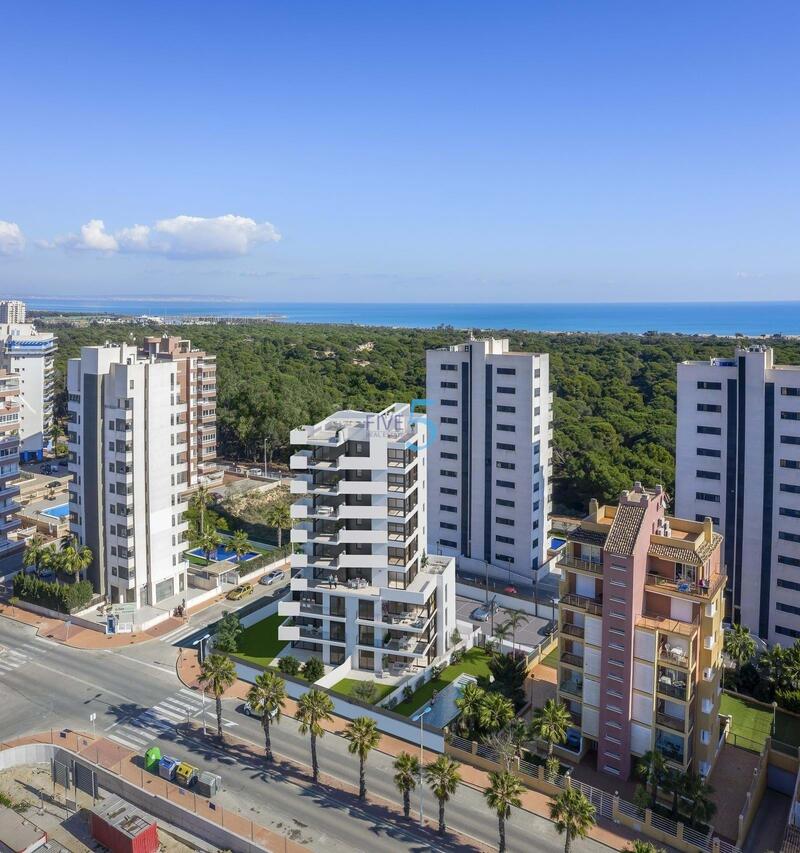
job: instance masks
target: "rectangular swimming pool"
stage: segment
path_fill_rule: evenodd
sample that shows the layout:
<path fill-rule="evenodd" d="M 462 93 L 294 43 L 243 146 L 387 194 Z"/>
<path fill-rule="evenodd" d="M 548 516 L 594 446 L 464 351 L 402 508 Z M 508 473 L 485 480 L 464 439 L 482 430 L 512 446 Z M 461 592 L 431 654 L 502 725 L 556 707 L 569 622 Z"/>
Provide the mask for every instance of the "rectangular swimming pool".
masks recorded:
<path fill-rule="evenodd" d="M 454 681 L 449 684 L 436 696 L 435 700 L 430 701 L 412 715 L 412 720 L 417 722 L 424 713 L 425 715 L 425 722 L 434 727 L 442 728 L 450 723 L 460 713 L 455 702 L 462 695 L 465 685 L 469 683 L 477 683 L 477 678 L 462 672 Z M 432 709 L 427 713 L 425 712 L 428 708 Z"/>
<path fill-rule="evenodd" d="M 215 551 L 211 552 L 210 557 L 212 561 L 221 561 L 232 560 L 235 562 L 245 562 L 259 556 L 259 552 L 251 551 L 246 552 L 241 558 L 236 557 L 234 551 L 222 545 L 218 545 Z M 202 548 L 197 547 L 187 553 L 198 557 L 205 558 L 205 553 Z"/>
<path fill-rule="evenodd" d="M 69 506 L 67 502 L 66 504 L 57 505 L 41 511 L 43 515 L 44 515 L 59 519 L 66 517 L 69 513 Z"/>

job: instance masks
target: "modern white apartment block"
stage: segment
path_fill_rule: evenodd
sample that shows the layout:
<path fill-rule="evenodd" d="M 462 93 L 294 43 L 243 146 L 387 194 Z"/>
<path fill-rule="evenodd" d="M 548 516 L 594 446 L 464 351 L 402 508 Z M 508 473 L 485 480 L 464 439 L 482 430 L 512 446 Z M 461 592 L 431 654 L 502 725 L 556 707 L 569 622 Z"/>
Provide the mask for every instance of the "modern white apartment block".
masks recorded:
<path fill-rule="evenodd" d="M 339 411 L 318 424 L 293 430 L 290 443 L 304 448 L 292 456 L 289 463 L 296 473 L 290 491 L 299 497 L 290 510 L 296 522 L 291 541 L 302 545 L 303 553 L 292 555 L 292 599 L 280 603 L 278 612 L 290 618 L 279 628 L 279 638 L 317 654 L 327 664 L 337 666 L 350 657 L 354 669 L 395 675 L 409 668 L 425 666 L 448 650 L 456 623 L 455 560 L 426 553 L 426 460 L 424 423 L 412 422 L 409 404 L 396 404 L 379 413 Z"/>
<path fill-rule="evenodd" d="M 427 414 L 431 435 L 429 456 L 429 543 L 439 553 L 453 555 L 498 567 L 494 576 L 527 579 L 545 562 L 547 551 L 547 521 L 551 508 L 550 486 L 552 431 L 552 396 L 549 387 L 549 355 L 511 352 L 507 339 L 488 339 L 427 351 Z"/>
<path fill-rule="evenodd" d="M 52 422 L 53 398 L 53 360 L 57 348 L 56 337 L 51 333 L 38 332 L 33 324 L 25 322 L 25 303 L 13 301 L 0 302 L 0 368 L 19 376 L 21 405 L 19 425 L 20 453 L 22 461 L 38 460 L 42 458 L 44 448 L 50 444 L 49 433 Z"/>
<path fill-rule="evenodd" d="M 20 490 L 18 483 L 19 473 L 19 376 L 0 371 L 0 572 L 5 573 L 18 567 L 21 563 L 21 554 L 24 549 L 24 541 L 13 541 L 8 538 L 9 533 L 21 525 L 21 520 L 14 515 L 21 508 L 17 500 Z"/>
<path fill-rule="evenodd" d="M 69 360 L 67 380 L 69 429 L 68 445 L 73 482 L 70 487 L 70 531 L 92 550 L 94 560 L 87 574 L 97 591 L 113 603 L 135 603 L 137 607 L 157 605 L 186 590 L 186 565 L 183 555 L 187 525 L 182 516 L 186 507 L 188 441 L 185 402 L 181 399 L 175 362 L 140 357 L 133 345 L 108 345 L 82 348 L 80 358 Z"/>
<path fill-rule="evenodd" d="M 800 635 L 800 366 L 775 365 L 772 348 L 757 346 L 736 350 L 734 356 L 677 365 L 676 514 L 695 520 L 710 516 L 717 530 L 725 536 L 724 562 L 727 569 L 731 617 L 769 642 L 791 642 Z"/>
<path fill-rule="evenodd" d="M 221 479 L 223 472 L 216 466 L 216 407 L 217 397 L 216 374 L 216 356 L 192 347 L 190 340 L 165 335 L 145 338 L 140 354 L 161 361 L 170 361 L 176 363 L 178 388 L 185 412 L 186 429 L 189 439 L 187 484 L 192 487 Z"/>

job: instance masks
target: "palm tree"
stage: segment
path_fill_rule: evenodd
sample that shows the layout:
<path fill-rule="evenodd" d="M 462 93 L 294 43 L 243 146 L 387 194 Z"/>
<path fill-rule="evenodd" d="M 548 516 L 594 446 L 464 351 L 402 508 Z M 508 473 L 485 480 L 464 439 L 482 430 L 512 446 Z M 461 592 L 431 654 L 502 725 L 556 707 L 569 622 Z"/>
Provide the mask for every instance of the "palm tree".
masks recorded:
<path fill-rule="evenodd" d="M 439 808 L 439 832 L 443 834 L 446 830 L 445 817 L 445 803 L 454 795 L 461 780 L 458 770 L 460 764 L 443 753 L 432 763 L 425 768 L 425 778 L 438 802 Z"/>
<path fill-rule="evenodd" d="M 298 705 L 295 716 L 299 723 L 299 730 L 302 735 L 310 734 L 313 782 L 318 783 L 319 771 L 316 745 L 317 737 L 324 737 L 323 721 L 333 722 L 332 713 L 334 709 L 333 701 L 328 694 L 315 688 L 302 695 L 298 701 Z"/>
<path fill-rule="evenodd" d="M 514 707 L 512 702 L 501 694 L 496 692 L 485 694 L 479 713 L 480 726 L 489 733 L 499 731 L 514 718 Z"/>
<path fill-rule="evenodd" d="M 234 532 L 230 539 L 229 544 L 230 548 L 235 554 L 238 562 L 240 563 L 243 556 L 251 550 L 247 533 L 243 530 L 239 529 Z"/>
<path fill-rule="evenodd" d="M 712 819 L 716 811 L 717 807 L 712 798 L 714 790 L 698 773 L 690 773 L 685 777 L 683 795 L 690 801 L 689 818 L 692 824 L 707 823 Z"/>
<path fill-rule="evenodd" d="M 723 650 L 739 669 L 750 660 L 756 654 L 756 644 L 747 627 L 740 624 L 735 624 L 729 631 L 725 633 Z"/>
<path fill-rule="evenodd" d="M 282 547 L 282 533 L 284 529 L 290 529 L 292 522 L 289 505 L 286 501 L 280 500 L 274 502 L 268 506 L 264 516 L 264 520 L 267 525 L 275 528 L 277 535 L 277 545 L 279 549 Z"/>
<path fill-rule="evenodd" d="M 220 741 L 223 737 L 222 722 L 222 705 L 221 698 L 224 693 L 236 680 L 236 671 L 234 665 L 227 656 L 219 654 L 211 654 L 201 666 L 201 670 L 198 680 L 201 684 L 207 687 L 215 698 L 217 725 L 217 735 Z"/>
<path fill-rule="evenodd" d="M 211 494 L 209 488 L 204 485 L 200 485 L 195 491 L 192 497 L 192 504 L 199 512 L 199 517 L 200 523 L 197 532 L 198 539 L 201 539 L 205 533 L 205 511 L 211 501 Z"/>
<path fill-rule="evenodd" d="M 470 682 L 465 685 L 462 693 L 454 702 L 460 713 L 459 720 L 459 726 L 463 733 L 473 732 L 478 724 L 481 710 L 487 692 L 475 682 Z"/>
<path fill-rule="evenodd" d="M 784 665 L 786 653 L 780 644 L 778 643 L 761 653 L 758 660 L 758 665 L 762 678 L 769 684 L 773 691 L 781 684 L 784 676 Z"/>
<path fill-rule="evenodd" d="M 524 625 L 529 621 L 529 617 L 523 612 L 519 610 L 509 612 L 508 620 L 506 624 L 511 627 L 512 641 L 512 655 L 515 655 L 515 637 L 517 628 Z"/>
<path fill-rule="evenodd" d="M 656 804 L 657 790 L 659 785 L 662 781 L 667 768 L 666 762 L 661 753 L 656 750 L 650 750 L 644 754 L 637 767 L 638 772 L 647 785 L 649 785 L 651 805 Z"/>
<path fill-rule="evenodd" d="M 411 793 L 416 787 L 418 779 L 420 775 L 420 763 L 418 758 L 404 751 L 399 753 L 393 765 L 396 772 L 394 778 L 394 782 L 402 794 L 403 798 L 403 806 L 404 816 L 407 820 L 410 816 L 410 797 Z"/>
<path fill-rule="evenodd" d="M 635 840 L 630 842 L 630 846 L 626 847 L 623 853 L 664 853 L 663 848 L 657 848 L 653 843 L 648 841 Z"/>
<path fill-rule="evenodd" d="M 210 554 L 216 551 L 222 540 L 220 534 L 215 530 L 212 529 L 203 533 L 200 539 L 200 546 L 205 556 L 207 566 L 210 562 Z"/>
<path fill-rule="evenodd" d="M 363 800 L 367 798 L 365 769 L 367 756 L 371 750 L 377 746 L 380 741 L 380 734 L 375 720 L 366 716 L 355 718 L 348 724 L 345 731 L 345 737 L 349 740 L 348 751 L 352 754 L 357 754 L 359 758 L 359 798 Z"/>
<path fill-rule="evenodd" d="M 269 762 L 273 761 L 273 756 L 271 748 L 270 727 L 271 722 L 279 723 L 286 697 L 285 682 L 277 673 L 270 671 L 265 671 L 257 676 L 253 685 L 248 692 L 247 699 L 250 706 L 256 713 L 261 715 L 261 721 L 264 734 L 265 746 L 265 759 Z"/>
<path fill-rule="evenodd" d="M 554 745 L 563 743 L 566 739 L 567 731 L 572 722 L 571 717 L 566 705 L 555 699 L 548 699 L 542 708 L 535 709 L 532 717 L 531 732 L 533 736 L 547 743 L 547 758 L 552 757 Z"/>
<path fill-rule="evenodd" d="M 550 805 L 550 816 L 560 834 L 565 834 L 566 838 L 564 852 L 570 853 L 573 839 L 578 838 L 584 838 L 596 823 L 594 806 L 585 795 L 575 788 L 568 788 L 552 801 Z"/>
<path fill-rule="evenodd" d="M 490 785 L 483 793 L 489 807 L 497 813 L 498 819 L 499 843 L 499 853 L 505 853 L 506 848 L 505 829 L 505 822 L 510 817 L 511 807 L 521 807 L 521 800 L 520 796 L 523 790 L 523 786 L 518 777 L 507 771 L 490 771 L 489 776 Z"/>
<path fill-rule="evenodd" d="M 503 654 L 503 644 L 511 635 L 512 631 L 509 623 L 506 622 L 496 625 L 493 633 L 498 645 L 499 654 Z"/>
<path fill-rule="evenodd" d="M 61 566 L 66 573 L 74 576 L 74 583 L 80 582 L 82 571 L 90 566 L 93 560 L 93 555 L 91 550 L 88 546 L 80 544 L 77 538 L 73 536 L 70 540 L 70 544 L 60 550 L 59 559 Z"/>
<path fill-rule="evenodd" d="M 44 544 L 44 537 L 37 533 L 32 536 L 27 540 L 25 550 L 23 557 L 23 566 L 28 567 L 33 566 L 36 574 L 38 576 L 41 568 L 43 568 L 42 560 L 47 549 Z"/>
<path fill-rule="evenodd" d="M 674 820 L 678 817 L 680 799 L 686 790 L 687 778 L 682 771 L 672 767 L 668 767 L 663 776 L 661 784 L 665 791 L 672 796 L 671 814 Z"/>

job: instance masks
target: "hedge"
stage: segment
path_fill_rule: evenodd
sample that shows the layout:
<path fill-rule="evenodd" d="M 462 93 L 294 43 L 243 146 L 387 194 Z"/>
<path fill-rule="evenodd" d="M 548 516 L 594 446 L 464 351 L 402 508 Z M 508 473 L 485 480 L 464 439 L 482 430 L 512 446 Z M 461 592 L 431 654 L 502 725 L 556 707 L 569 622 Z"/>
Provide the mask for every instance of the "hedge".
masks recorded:
<path fill-rule="evenodd" d="M 45 581 L 32 574 L 19 573 L 13 579 L 13 593 L 21 600 L 67 614 L 81 610 L 88 606 L 94 595 L 92 584 L 86 580 L 68 584 Z"/>

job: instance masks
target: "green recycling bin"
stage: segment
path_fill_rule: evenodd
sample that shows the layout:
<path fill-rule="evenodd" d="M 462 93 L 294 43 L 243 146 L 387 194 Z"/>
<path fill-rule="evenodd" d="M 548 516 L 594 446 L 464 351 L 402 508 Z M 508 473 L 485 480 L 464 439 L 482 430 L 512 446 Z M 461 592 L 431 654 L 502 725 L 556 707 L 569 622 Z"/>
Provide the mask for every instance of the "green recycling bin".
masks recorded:
<path fill-rule="evenodd" d="M 160 747 L 151 747 L 146 752 L 144 758 L 144 763 L 145 769 L 151 772 L 158 773 L 159 771 L 159 764 L 161 757 Z"/>

